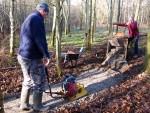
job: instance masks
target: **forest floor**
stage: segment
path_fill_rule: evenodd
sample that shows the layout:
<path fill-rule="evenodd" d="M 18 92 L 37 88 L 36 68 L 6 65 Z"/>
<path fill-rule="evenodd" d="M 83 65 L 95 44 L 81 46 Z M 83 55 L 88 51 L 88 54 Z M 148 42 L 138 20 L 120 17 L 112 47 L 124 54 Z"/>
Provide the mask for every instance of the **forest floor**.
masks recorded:
<path fill-rule="evenodd" d="M 128 59 L 128 68 L 122 68 L 121 73 L 117 71 L 111 69 L 103 70 L 100 66 L 105 57 L 106 49 L 106 44 L 94 46 L 92 52 L 87 52 L 80 58 L 76 67 L 71 67 L 68 63 L 63 70 L 63 75 L 68 73 L 72 73 L 77 75 L 77 80 L 85 85 L 86 88 L 89 93 L 89 95 L 76 101 L 70 102 L 69 103 L 63 100 L 50 99 L 46 93 L 43 98 L 45 105 L 50 105 L 50 110 L 45 112 L 48 113 L 105 113 L 149 113 L 150 111 L 150 77 L 143 74 L 144 58 L 144 52 L 142 52 L 138 58 L 132 58 Z M 0 82 L 1 88 L 4 93 L 5 98 L 4 105 L 6 113 L 15 113 L 19 112 L 18 110 L 19 102 L 19 98 L 21 88 L 22 74 L 21 70 L 17 62 L 16 57 L 14 57 L 13 61 L 9 61 L 9 56 L 3 55 L 0 59 Z M 56 77 L 56 71 L 55 66 L 54 53 L 48 70 L 51 83 L 55 84 L 53 88 L 58 88 L 63 77 Z M 96 57 L 95 53 L 100 53 L 100 57 Z M 74 51 L 78 51 L 80 48 L 74 48 Z M 63 50 L 65 51 L 71 47 L 67 47 Z"/>

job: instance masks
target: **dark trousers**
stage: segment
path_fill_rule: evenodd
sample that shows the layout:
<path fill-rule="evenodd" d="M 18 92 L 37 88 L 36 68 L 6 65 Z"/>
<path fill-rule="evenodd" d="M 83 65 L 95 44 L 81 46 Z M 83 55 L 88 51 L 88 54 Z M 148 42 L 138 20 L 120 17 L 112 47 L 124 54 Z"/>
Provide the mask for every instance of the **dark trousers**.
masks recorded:
<path fill-rule="evenodd" d="M 134 46 L 134 55 L 138 55 L 139 51 L 138 47 L 138 43 L 139 37 L 138 36 L 132 37 L 128 38 L 128 50 L 129 48 Z"/>

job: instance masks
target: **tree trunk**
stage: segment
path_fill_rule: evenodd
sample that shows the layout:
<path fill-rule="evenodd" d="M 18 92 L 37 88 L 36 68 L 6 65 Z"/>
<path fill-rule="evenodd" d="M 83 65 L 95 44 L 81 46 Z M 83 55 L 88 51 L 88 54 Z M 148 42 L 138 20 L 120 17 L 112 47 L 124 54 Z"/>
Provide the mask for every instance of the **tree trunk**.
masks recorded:
<path fill-rule="evenodd" d="M 14 40 L 15 42 L 14 37 L 14 0 L 11 0 L 10 3 L 10 55 L 13 56 L 14 54 L 14 42 L 15 44 Z"/>
<path fill-rule="evenodd" d="M 71 8 L 71 5 L 70 0 L 68 0 L 68 33 L 72 32 L 71 31 L 70 24 L 70 17 L 71 13 L 70 15 Z"/>
<path fill-rule="evenodd" d="M 150 29 L 150 8 L 148 8 L 148 12 L 147 23 Z"/>
<path fill-rule="evenodd" d="M 53 20 L 52 33 L 50 41 L 50 44 L 53 48 L 55 44 L 56 28 L 56 7 L 54 5 L 53 9 L 54 11 Z"/>
<path fill-rule="evenodd" d="M 88 13 L 89 3 L 88 5 L 89 1 L 90 0 L 85 0 L 85 14 L 84 12 L 85 16 L 85 33 L 87 33 L 86 40 L 85 42 L 84 40 L 85 44 L 85 48 L 87 49 L 88 45 Z"/>
<path fill-rule="evenodd" d="M 84 5 L 83 7 L 83 0 L 81 3 L 80 16 L 80 30 L 84 29 L 83 28 L 83 23 L 84 13 L 83 9 Z"/>
<path fill-rule="evenodd" d="M 61 26 L 62 28 L 61 23 L 61 12 L 60 14 L 61 9 L 60 0 L 56 0 L 56 16 L 57 14 L 56 19 L 56 65 L 58 76 L 60 76 L 62 72 L 61 65 L 61 43 L 62 31 Z"/>
<path fill-rule="evenodd" d="M 1 89 L 0 92 L 0 113 L 4 113 L 4 109 L 3 102 L 3 95 Z"/>
<path fill-rule="evenodd" d="M 92 6 L 93 0 L 90 0 L 90 6 L 89 19 L 89 28 L 88 32 L 89 30 L 90 40 L 89 41 L 91 41 L 91 36 L 92 24 L 92 19 L 93 15 L 92 17 L 92 12 L 93 4 Z M 89 43 L 90 43 L 91 42 L 89 42 Z M 89 45 L 90 47 L 90 44 Z"/>
<path fill-rule="evenodd" d="M 87 44 L 84 45 L 86 45 L 86 49 L 89 50 L 91 49 L 91 28 L 92 14 L 92 0 L 90 0 L 90 6 L 89 4 L 89 0 L 86 0 L 86 24 L 87 30 L 86 31 L 88 34 L 87 40 Z M 90 7 L 90 12 L 88 12 L 88 10 Z M 88 22 L 88 20 L 89 20 L 89 21 Z"/>
<path fill-rule="evenodd" d="M 91 30 L 91 43 L 93 43 L 94 39 L 94 34 L 95 30 L 96 26 L 95 28 L 96 20 L 96 0 L 93 0 L 93 8 L 92 17 Z"/>
<path fill-rule="evenodd" d="M 80 12 L 80 30 L 84 29 L 83 28 L 83 14 L 84 13 Z"/>
<path fill-rule="evenodd" d="M 69 9 L 70 5 L 69 7 L 70 3 L 69 5 L 70 1 L 69 3 L 70 0 L 67 0 L 67 6 L 66 8 L 63 4 L 63 14 L 65 21 L 65 35 L 67 35 L 69 31 L 68 29 L 69 17 Z"/>
<path fill-rule="evenodd" d="M 120 12 L 121 8 L 120 10 L 121 0 L 117 0 L 117 5 L 116 3 L 117 7 L 116 10 L 117 8 L 117 14 L 116 17 L 117 15 L 116 21 L 119 22 L 120 20 Z M 117 34 L 118 30 L 118 26 L 116 26 L 116 29 L 115 31 Z"/>
<path fill-rule="evenodd" d="M 134 15 L 135 20 L 138 20 L 140 8 L 141 6 L 142 0 L 138 0 L 136 9 L 135 16 Z"/>
<path fill-rule="evenodd" d="M 146 51 L 145 64 L 145 72 L 148 74 L 150 74 L 150 32 L 147 37 L 147 47 Z"/>
<path fill-rule="evenodd" d="M 112 23 L 113 11 L 112 4 L 112 0 L 110 0 L 109 3 L 109 22 L 108 20 L 109 24 L 108 29 L 110 35 L 112 32 Z"/>

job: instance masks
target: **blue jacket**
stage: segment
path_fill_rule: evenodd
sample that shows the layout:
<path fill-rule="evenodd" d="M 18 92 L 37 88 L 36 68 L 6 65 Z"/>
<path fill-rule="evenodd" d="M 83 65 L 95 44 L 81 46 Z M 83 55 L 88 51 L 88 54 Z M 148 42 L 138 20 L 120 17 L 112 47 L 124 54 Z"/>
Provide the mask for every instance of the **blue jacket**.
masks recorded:
<path fill-rule="evenodd" d="M 21 27 L 20 38 L 20 44 L 18 53 L 23 57 L 29 59 L 40 59 L 44 57 L 50 58 L 49 51 L 48 53 L 48 48 L 46 40 L 46 36 L 44 24 L 44 19 L 41 14 L 37 11 L 36 11 L 32 13 L 26 18 Z"/>

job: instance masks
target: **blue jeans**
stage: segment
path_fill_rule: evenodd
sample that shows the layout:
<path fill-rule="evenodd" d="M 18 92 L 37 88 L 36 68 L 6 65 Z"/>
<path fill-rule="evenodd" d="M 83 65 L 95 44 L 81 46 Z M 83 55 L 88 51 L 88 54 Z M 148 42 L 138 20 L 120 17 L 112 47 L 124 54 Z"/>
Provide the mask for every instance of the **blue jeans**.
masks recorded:
<path fill-rule="evenodd" d="M 46 79 L 45 67 L 44 66 L 42 62 L 42 59 L 38 59 L 34 60 L 23 58 L 23 57 L 19 55 L 18 56 L 17 55 L 18 61 L 21 66 L 21 67 L 23 74 L 23 81 L 22 86 L 28 88 L 28 89 L 32 88 L 34 90 L 41 92 L 43 92 L 48 84 L 47 80 Z"/>

